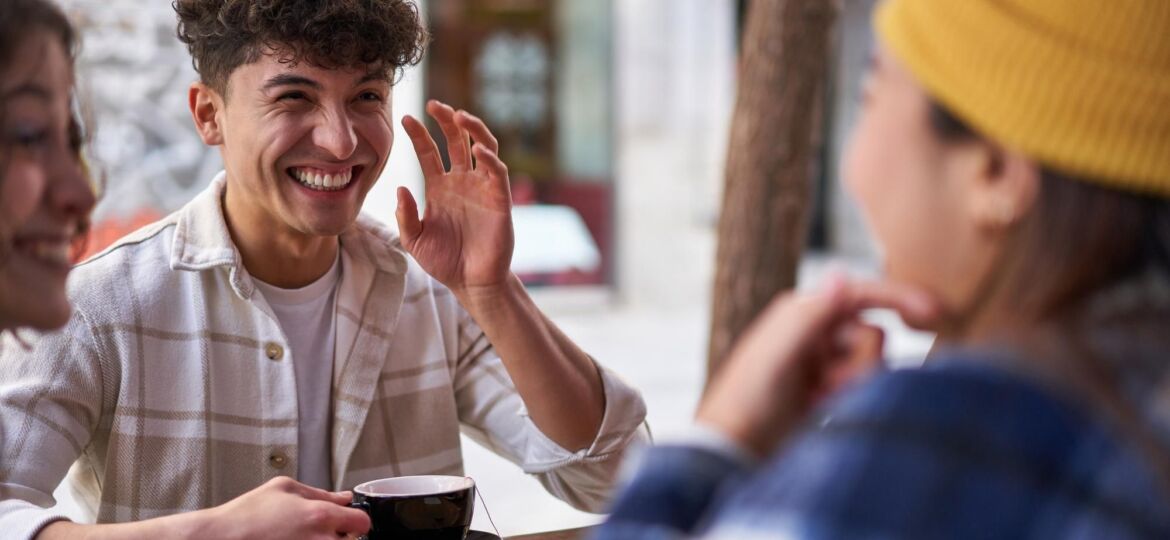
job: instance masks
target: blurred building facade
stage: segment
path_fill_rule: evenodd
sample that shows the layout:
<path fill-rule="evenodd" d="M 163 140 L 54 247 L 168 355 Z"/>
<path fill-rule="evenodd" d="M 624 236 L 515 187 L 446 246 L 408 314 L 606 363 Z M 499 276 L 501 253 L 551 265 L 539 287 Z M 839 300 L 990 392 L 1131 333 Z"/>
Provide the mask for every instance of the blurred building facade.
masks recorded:
<path fill-rule="evenodd" d="M 517 261 L 530 284 L 599 284 L 624 301 L 670 305 L 691 302 L 709 288 L 727 135 L 734 98 L 738 28 L 745 2 L 729 0 L 420 0 L 420 9 L 433 33 L 433 42 L 422 65 L 409 69 L 395 91 L 395 113 L 420 116 L 425 98 L 438 98 L 483 116 L 502 141 L 502 154 L 512 171 L 517 204 L 535 206 L 518 216 L 519 250 Z M 90 247 L 98 247 L 137 226 L 175 210 L 202 189 L 221 166 L 217 150 L 204 146 L 194 131 L 186 105 L 187 87 L 196 77 L 185 49 L 174 36 L 174 15 L 168 3 L 127 0 L 62 0 L 84 33 L 81 61 L 82 100 L 93 112 L 95 131 L 92 152 L 105 175 L 107 190 L 96 213 L 98 238 Z M 857 81 L 870 42 L 867 13 L 872 0 L 848 0 L 841 27 L 842 45 L 828 120 L 831 136 L 827 142 L 817 221 L 817 247 L 866 256 L 870 250 L 849 201 L 836 186 L 836 159 L 855 108 Z M 392 222 L 395 186 L 404 185 L 421 192 L 422 178 L 404 134 L 399 132 L 389 165 L 367 202 L 367 211 Z M 549 212 L 548 205 L 572 209 L 570 214 Z M 557 245 L 558 233 L 575 241 Z"/>

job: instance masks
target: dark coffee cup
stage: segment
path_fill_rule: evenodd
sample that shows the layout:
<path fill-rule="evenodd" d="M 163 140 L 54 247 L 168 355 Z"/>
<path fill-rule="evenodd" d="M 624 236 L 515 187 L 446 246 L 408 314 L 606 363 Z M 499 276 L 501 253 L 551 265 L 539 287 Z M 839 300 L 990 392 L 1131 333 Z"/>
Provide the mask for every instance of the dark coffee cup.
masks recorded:
<path fill-rule="evenodd" d="M 371 518 L 371 529 L 366 536 L 369 540 L 464 540 L 468 533 L 474 509 L 475 483 L 471 478 L 455 476 L 404 476 L 377 480 L 360 484 L 353 489 L 353 500 L 349 506 L 364 510 Z"/>

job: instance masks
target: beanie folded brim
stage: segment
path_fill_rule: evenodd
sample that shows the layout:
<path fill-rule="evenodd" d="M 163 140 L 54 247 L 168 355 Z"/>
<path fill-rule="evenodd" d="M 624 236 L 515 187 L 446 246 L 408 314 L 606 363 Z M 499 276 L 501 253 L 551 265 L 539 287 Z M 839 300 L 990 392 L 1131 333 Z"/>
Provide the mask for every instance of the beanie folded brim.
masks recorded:
<path fill-rule="evenodd" d="M 1030 157 L 1045 166 L 1076 177 L 1134 191 L 1170 197 L 1170 67 L 1139 64 L 1138 59 L 1118 59 L 1061 34 L 1011 7 L 1011 2 L 995 0 L 889 0 L 878 9 L 875 22 L 882 43 L 901 61 L 934 99 L 987 138 Z"/>

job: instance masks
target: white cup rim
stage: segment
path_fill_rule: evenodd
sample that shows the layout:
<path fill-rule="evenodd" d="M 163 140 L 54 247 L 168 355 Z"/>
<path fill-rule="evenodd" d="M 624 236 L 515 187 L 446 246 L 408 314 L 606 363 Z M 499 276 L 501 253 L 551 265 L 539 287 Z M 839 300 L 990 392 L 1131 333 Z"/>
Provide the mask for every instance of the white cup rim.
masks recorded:
<path fill-rule="evenodd" d="M 365 482 L 353 488 L 354 492 L 369 497 L 412 497 L 453 493 L 476 487 L 473 478 L 463 476 L 433 475 L 416 475 L 384 478 Z"/>

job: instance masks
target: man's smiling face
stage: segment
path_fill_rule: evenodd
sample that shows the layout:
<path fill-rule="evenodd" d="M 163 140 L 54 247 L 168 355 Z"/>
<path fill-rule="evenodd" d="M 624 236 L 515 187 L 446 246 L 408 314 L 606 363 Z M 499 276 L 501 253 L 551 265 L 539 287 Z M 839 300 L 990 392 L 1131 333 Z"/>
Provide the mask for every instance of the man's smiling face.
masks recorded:
<path fill-rule="evenodd" d="M 273 54 L 262 54 L 258 60 L 236 68 L 228 78 L 225 94 L 212 96 L 219 104 L 215 115 L 228 181 L 228 193 L 224 201 L 229 221 L 234 227 L 262 227 L 271 233 L 293 236 L 338 236 L 355 221 L 365 197 L 382 172 L 394 140 L 391 119 L 391 74 L 383 69 L 326 69 L 307 62 L 290 63 Z"/>

